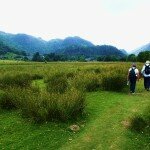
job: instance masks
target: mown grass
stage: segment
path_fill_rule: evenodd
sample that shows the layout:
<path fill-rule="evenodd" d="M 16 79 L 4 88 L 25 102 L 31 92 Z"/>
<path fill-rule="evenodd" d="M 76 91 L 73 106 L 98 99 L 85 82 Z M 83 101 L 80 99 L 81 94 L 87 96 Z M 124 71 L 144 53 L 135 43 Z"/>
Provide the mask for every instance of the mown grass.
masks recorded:
<path fill-rule="evenodd" d="M 141 101 L 138 96 L 128 96 L 120 94 L 119 95 L 115 93 L 106 93 L 104 92 L 103 94 L 93 93 L 89 95 L 89 108 L 91 113 L 90 114 L 89 121 L 83 134 L 79 135 L 79 137 L 74 140 L 71 144 L 67 144 L 65 148 L 64 147 L 61 149 L 88 149 L 86 150 L 95 149 L 100 149 L 104 150 L 106 149 L 121 150 L 126 149 L 130 150 L 145 149 L 149 149 L 149 137 L 144 134 L 138 133 L 133 132 L 129 130 L 124 122 L 128 121 L 128 119 L 132 118 L 135 114 L 136 113 L 140 112 L 145 107 L 141 108 L 141 106 L 144 102 L 146 106 L 148 102 L 148 96 L 145 100 L 144 98 L 140 96 L 143 100 Z M 103 99 L 102 101 L 99 99 Z M 92 101 L 94 98 L 94 102 Z M 97 101 L 100 100 L 100 102 Z M 106 98 L 107 95 L 107 100 Z"/>
<path fill-rule="evenodd" d="M 0 149 L 19 149 L 17 150 L 24 149 L 57 149 L 60 147 L 71 138 L 74 136 L 74 133 L 68 132 L 70 131 L 65 129 L 69 126 L 67 124 L 50 122 L 41 125 L 37 125 L 29 122 L 27 122 L 20 116 L 19 112 L 12 112 L 4 111 L 6 112 L 1 112 L 0 117 Z"/>

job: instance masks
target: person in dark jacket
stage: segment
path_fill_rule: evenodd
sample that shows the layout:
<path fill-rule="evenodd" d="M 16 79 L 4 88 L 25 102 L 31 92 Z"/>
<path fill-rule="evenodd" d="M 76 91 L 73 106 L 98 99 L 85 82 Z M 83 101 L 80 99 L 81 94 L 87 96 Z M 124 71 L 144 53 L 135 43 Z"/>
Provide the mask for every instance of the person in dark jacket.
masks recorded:
<path fill-rule="evenodd" d="M 144 87 L 148 92 L 150 89 L 150 61 L 146 61 L 145 64 L 142 69 L 141 72 L 144 78 Z"/>
<path fill-rule="evenodd" d="M 134 62 L 131 67 L 131 69 L 130 67 L 128 72 L 127 79 L 128 83 L 129 81 L 130 89 L 130 93 L 134 94 L 135 93 L 136 81 L 139 80 L 139 72 L 137 68 L 136 69 L 136 65 Z"/>

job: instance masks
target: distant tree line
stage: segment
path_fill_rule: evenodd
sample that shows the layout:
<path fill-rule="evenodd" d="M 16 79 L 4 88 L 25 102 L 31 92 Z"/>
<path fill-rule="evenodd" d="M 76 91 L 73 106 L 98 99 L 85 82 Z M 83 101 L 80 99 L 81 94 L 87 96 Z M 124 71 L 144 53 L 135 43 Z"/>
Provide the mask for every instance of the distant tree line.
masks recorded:
<path fill-rule="evenodd" d="M 33 55 L 32 60 L 33 61 L 37 61 L 41 62 L 45 61 L 49 62 L 58 61 L 94 61 L 92 60 L 101 61 L 119 61 L 136 62 L 145 62 L 146 60 L 150 60 L 150 51 L 143 51 L 145 52 L 141 52 L 136 56 L 135 54 L 131 54 L 127 56 L 121 57 L 114 55 L 102 55 L 98 56 L 98 55 L 94 57 L 86 57 L 83 55 L 77 55 L 71 56 L 60 54 L 52 53 L 41 55 L 39 54 L 41 53 L 37 52 Z"/>
<path fill-rule="evenodd" d="M 114 55 L 107 56 L 103 56 L 89 57 L 85 57 L 84 55 L 80 55 L 70 56 L 58 54 L 52 53 L 42 55 L 41 56 L 39 52 L 37 52 L 33 55 L 32 60 L 33 61 L 42 62 L 47 61 L 45 62 L 61 61 L 79 61 L 83 62 L 88 61 L 95 61 L 93 60 L 98 61 L 125 61 L 126 59 L 126 57 L 123 57 L 121 58 Z"/>
<path fill-rule="evenodd" d="M 46 61 L 50 62 L 57 61 L 64 61 L 69 60 L 63 55 L 58 55 L 60 54 L 51 53 L 42 55 L 41 56 L 39 52 L 37 52 L 33 55 L 32 60 L 33 61 L 41 62 Z"/>
<path fill-rule="evenodd" d="M 131 54 L 127 56 L 127 61 L 132 62 L 145 62 L 146 60 L 150 60 L 150 51 L 142 51 L 144 52 L 140 52 L 137 56 L 135 54 Z"/>

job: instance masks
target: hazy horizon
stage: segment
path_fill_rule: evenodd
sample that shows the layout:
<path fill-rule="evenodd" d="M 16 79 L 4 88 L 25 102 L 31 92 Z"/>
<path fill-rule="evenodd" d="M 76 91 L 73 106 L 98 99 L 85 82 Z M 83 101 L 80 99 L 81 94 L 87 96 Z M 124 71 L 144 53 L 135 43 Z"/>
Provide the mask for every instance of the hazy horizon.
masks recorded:
<path fill-rule="evenodd" d="M 133 1 L 125 0 L 86 0 L 61 0 L 63 1 L 55 0 L 15 0 L 11 1 L 7 0 L 0 0 L 1 3 L 0 8 L 0 31 L 13 34 L 22 33 L 30 35 L 37 37 L 40 37 L 45 40 L 49 40 L 58 38 L 63 39 L 69 36 L 78 36 L 91 42 L 96 45 L 108 44 L 115 46 L 120 49 L 124 49 L 128 51 L 128 52 L 148 43 L 149 43 L 150 39 L 150 32 L 149 28 L 150 24 L 149 17 L 150 19 L 150 10 L 149 8 L 150 4 L 150 0 L 131 0 Z"/>

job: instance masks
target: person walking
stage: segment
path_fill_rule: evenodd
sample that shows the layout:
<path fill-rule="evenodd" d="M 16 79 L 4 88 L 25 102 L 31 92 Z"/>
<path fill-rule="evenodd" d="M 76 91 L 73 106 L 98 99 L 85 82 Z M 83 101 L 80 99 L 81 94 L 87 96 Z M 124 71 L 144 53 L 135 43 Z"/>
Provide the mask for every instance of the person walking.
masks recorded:
<path fill-rule="evenodd" d="M 136 67 L 136 65 L 134 62 L 131 67 L 131 69 L 130 67 L 128 72 L 127 79 L 128 83 L 129 81 L 130 89 L 130 93 L 134 94 L 135 93 L 136 81 L 138 80 L 139 82 L 139 71 Z"/>
<path fill-rule="evenodd" d="M 144 87 L 148 92 L 150 89 L 150 61 L 147 60 L 145 63 L 145 64 L 142 69 L 141 72 L 144 78 Z"/>

